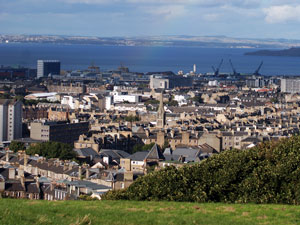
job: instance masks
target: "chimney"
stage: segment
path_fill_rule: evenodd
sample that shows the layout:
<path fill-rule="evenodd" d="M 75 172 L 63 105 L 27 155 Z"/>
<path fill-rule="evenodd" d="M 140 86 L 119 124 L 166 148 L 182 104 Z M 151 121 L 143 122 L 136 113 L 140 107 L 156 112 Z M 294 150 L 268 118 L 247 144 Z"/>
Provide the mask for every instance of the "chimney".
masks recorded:
<path fill-rule="evenodd" d="M 9 162 L 9 150 L 6 150 L 6 162 Z"/>
<path fill-rule="evenodd" d="M 78 179 L 81 180 L 82 171 L 82 167 L 80 166 L 79 165 L 78 172 Z"/>
<path fill-rule="evenodd" d="M 39 179 L 36 175 L 35 179 L 36 181 L 36 185 L 39 190 L 40 186 Z"/>
<path fill-rule="evenodd" d="M 67 163 L 64 163 L 63 168 L 64 171 L 67 171 L 68 169 L 69 168 Z"/>
<path fill-rule="evenodd" d="M 87 166 L 86 171 L 86 179 L 89 179 L 90 174 L 89 169 Z"/>
<path fill-rule="evenodd" d="M 0 193 L 3 192 L 4 192 L 5 188 L 5 181 L 1 179 L 0 180 Z"/>
<path fill-rule="evenodd" d="M 150 135 L 150 132 L 147 128 L 145 131 L 147 137 L 151 136 Z"/>
<path fill-rule="evenodd" d="M 9 168 L 9 174 L 8 179 L 15 179 L 16 178 L 15 175 L 15 168 Z"/>
<path fill-rule="evenodd" d="M 24 190 L 25 188 L 25 179 L 26 178 L 22 177 L 20 179 L 22 187 L 23 187 Z"/>
<path fill-rule="evenodd" d="M 18 168 L 18 176 L 19 178 L 24 177 L 24 170 L 23 167 L 22 169 L 20 165 Z"/>
<path fill-rule="evenodd" d="M 173 137 L 174 139 L 175 134 L 175 130 L 173 128 L 170 133 L 172 139 Z"/>
<path fill-rule="evenodd" d="M 54 184 L 52 183 L 50 183 L 50 190 L 53 191 L 54 189 Z"/>
<path fill-rule="evenodd" d="M 26 153 L 24 155 L 24 167 L 26 167 L 28 162 L 28 159 Z"/>

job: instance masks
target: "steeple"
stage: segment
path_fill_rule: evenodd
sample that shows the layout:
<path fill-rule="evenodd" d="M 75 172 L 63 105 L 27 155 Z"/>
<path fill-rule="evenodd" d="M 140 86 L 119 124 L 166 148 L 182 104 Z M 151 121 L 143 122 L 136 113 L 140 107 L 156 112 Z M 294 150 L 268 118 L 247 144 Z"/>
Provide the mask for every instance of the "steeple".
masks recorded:
<path fill-rule="evenodd" d="M 161 93 L 160 96 L 160 102 L 157 114 L 157 127 L 159 128 L 163 128 L 165 124 L 165 112 L 163 104 L 163 93 Z"/>

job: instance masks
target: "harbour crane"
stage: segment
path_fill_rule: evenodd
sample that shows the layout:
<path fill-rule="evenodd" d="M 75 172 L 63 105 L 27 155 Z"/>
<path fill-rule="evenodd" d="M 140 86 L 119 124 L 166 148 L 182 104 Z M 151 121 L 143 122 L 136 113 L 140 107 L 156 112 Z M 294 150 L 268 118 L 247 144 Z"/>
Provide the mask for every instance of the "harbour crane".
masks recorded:
<path fill-rule="evenodd" d="M 230 58 L 229 60 L 230 64 L 233 71 L 233 75 L 236 76 L 241 74 L 239 73 L 237 73 L 235 68 L 234 67 L 232 62 Z"/>
<path fill-rule="evenodd" d="M 222 59 L 218 67 L 217 68 L 216 70 L 214 66 L 212 66 L 214 73 L 215 76 L 218 76 L 219 74 L 220 69 L 223 63 L 223 59 Z"/>
<path fill-rule="evenodd" d="M 263 64 L 263 61 L 262 61 L 257 69 L 254 73 L 254 75 L 258 76 L 261 75 L 259 72 Z"/>

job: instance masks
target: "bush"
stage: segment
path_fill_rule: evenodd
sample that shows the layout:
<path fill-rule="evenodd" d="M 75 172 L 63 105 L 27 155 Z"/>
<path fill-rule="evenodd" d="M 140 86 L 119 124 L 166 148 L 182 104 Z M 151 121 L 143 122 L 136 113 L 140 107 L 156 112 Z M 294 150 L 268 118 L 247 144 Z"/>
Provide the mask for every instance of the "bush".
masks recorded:
<path fill-rule="evenodd" d="M 80 195 L 78 199 L 84 201 L 96 201 L 99 199 L 95 198 L 94 198 L 89 195 Z"/>
<path fill-rule="evenodd" d="M 256 147 L 248 150 L 231 150 L 215 155 L 199 164 L 191 166 L 186 166 L 179 169 L 172 166 L 139 178 L 128 188 L 123 192 L 116 191 L 107 193 L 104 197 L 109 196 L 109 199 L 117 199 L 140 200 L 157 200 L 180 201 L 213 202 L 262 203 L 271 203 L 300 204 L 300 163 L 300 136 L 296 136 L 291 138 L 282 140 L 276 143 L 272 142 L 263 143 Z"/>

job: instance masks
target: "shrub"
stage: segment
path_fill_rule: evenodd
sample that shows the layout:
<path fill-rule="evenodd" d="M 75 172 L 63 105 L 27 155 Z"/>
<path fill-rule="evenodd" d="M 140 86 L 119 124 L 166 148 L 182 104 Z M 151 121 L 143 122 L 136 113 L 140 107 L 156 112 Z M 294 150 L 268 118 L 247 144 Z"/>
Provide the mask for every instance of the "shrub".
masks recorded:
<path fill-rule="evenodd" d="M 178 169 L 172 166 L 139 178 L 126 190 L 110 192 L 103 197 L 109 196 L 109 199 L 152 200 L 186 201 L 209 202 L 268 203 L 300 204 L 300 166 L 300 136 L 295 136 L 291 138 L 282 140 L 276 143 L 272 142 L 267 142 L 263 143 L 258 146 L 248 150 L 229 150 L 217 155 L 215 155 L 199 164 L 188 166 L 188 165 Z"/>

